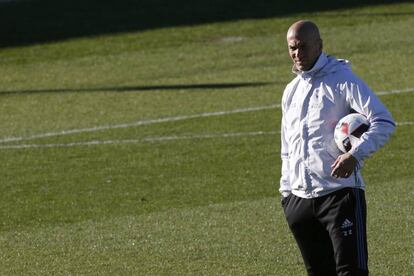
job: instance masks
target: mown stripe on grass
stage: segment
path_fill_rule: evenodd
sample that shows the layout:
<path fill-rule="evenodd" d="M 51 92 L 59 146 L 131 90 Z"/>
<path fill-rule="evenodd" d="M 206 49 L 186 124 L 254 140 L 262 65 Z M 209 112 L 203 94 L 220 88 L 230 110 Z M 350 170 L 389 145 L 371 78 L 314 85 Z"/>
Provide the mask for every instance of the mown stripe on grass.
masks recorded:
<path fill-rule="evenodd" d="M 249 112 L 253 112 L 280 108 L 280 103 L 271 105 L 252 107 L 241 108 L 232 110 L 202 113 L 198 114 L 188 115 L 181 115 L 177 116 L 154 119 L 150 119 L 127 123 L 113 125 L 109 125 L 99 126 L 88 128 L 65 130 L 57 132 L 50 132 L 32 135 L 31 136 L 9 137 L 1 138 L 0 143 L 14 142 L 25 141 L 44 138 L 60 136 L 83 133 L 94 132 L 112 129 L 121 129 L 140 126 L 147 125 L 180 121 L 202 118 L 217 116 L 223 116 L 233 114 Z M 406 88 L 408 89 L 398 90 L 382 91 L 376 93 L 379 95 L 384 95 L 405 93 L 409 93 L 414 92 L 414 88 Z"/>
<path fill-rule="evenodd" d="M 120 129 L 148 125 L 180 121 L 201 118 L 227 115 L 241 113 L 260 111 L 264 110 L 273 109 L 280 107 L 279 103 L 273 105 L 254 107 L 250 107 L 232 110 L 225 111 L 211 112 L 189 115 L 184 115 L 154 119 L 143 120 L 135 122 L 122 124 L 101 126 L 79 129 L 65 130 L 58 132 L 52 132 L 40 134 L 32 135 L 33 136 L 9 137 L 0 139 L 0 143 L 24 141 L 32 140 L 36 139 L 75 134 L 100 131 L 112 129 Z"/>
<path fill-rule="evenodd" d="M 276 135 L 281 133 L 278 131 L 257 131 L 255 132 L 242 132 L 220 133 L 195 134 L 191 135 L 173 136 L 146 137 L 139 139 L 132 139 L 110 140 L 101 140 L 83 141 L 67 143 L 43 144 L 28 144 L 6 145 L 0 145 L 0 149 L 29 149 L 52 148 L 64 148 L 84 146 L 114 145 L 131 144 L 137 144 L 159 142 L 163 142 L 183 140 L 209 139 L 216 138 L 251 137 L 269 135 Z M 414 125 L 414 122 L 396 122 L 397 126 L 409 126 Z"/>
<path fill-rule="evenodd" d="M 274 259 L 284 248 L 284 254 L 287 250 L 291 255 L 278 257 L 272 264 L 271 269 L 287 264 L 299 267 L 299 256 L 288 234 L 288 229 L 282 217 L 281 208 L 277 207 L 277 197 L 266 197 L 261 199 L 216 203 L 201 206 L 167 210 L 134 216 L 126 216 L 89 220 L 72 224 L 58 225 L 45 225 L 41 227 L 20 229 L 2 233 L 0 237 L 1 258 L 11 262 L 5 262 L 0 268 L 0 275 L 10 275 L 14 267 L 20 267 L 22 274 L 30 274 L 29 271 L 48 271 L 52 274 L 90 274 L 91 264 L 93 264 L 93 274 L 172 275 L 241 275 L 261 271 L 267 275 L 272 274 L 266 269 L 269 259 Z M 291 243 L 286 245 L 287 238 Z"/>

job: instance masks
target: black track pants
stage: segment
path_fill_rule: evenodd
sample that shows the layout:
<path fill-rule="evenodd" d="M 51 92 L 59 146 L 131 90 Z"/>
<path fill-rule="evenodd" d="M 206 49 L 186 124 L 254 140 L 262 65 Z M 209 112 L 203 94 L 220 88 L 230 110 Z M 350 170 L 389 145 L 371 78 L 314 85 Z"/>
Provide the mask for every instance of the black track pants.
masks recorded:
<path fill-rule="evenodd" d="M 356 188 L 345 188 L 321 197 L 310 199 L 306 199 L 298 197 L 292 194 L 283 200 L 282 203 L 288 224 L 300 249 L 308 275 L 317 276 L 351 276 L 368 275 L 368 270 L 367 263 L 368 259 L 366 233 L 366 207 L 364 191 Z"/>

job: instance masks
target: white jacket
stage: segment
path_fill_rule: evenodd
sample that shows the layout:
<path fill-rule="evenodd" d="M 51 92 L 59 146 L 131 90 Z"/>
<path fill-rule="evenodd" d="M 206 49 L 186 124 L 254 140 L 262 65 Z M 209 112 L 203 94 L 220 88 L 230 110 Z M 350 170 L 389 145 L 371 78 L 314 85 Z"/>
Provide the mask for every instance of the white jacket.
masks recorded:
<path fill-rule="evenodd" d="M 389 112 L 367 85 L 352 72 L 348 61 L 340 60 L 322 53 L 311 70 L 304 72 L 294 71 L 298 76 L 287 85 L 282 100 L 281 153 L 282 163 L 282 172 L 279 190 L 284 197 L 291 193 L 302 198 L 312 198 L 322 196 L 345 187 L 356 187 L 364 189 L 365 185 L 358 169 L 362 167 L 362 161 L 384 145 L 395 128 L 395 124 Z M 359 144 L 352 148 L 350 152 L 359 162 L 354 174 L 348 178 L 335 178 L 331 176 L 331 166 L 341 153 L 334 142 L 334 129 L 336 124 L 341 118 L 350 113 L 352 109 L 366 116 L 370 122 L 370 129 L 362 135 Z"/>

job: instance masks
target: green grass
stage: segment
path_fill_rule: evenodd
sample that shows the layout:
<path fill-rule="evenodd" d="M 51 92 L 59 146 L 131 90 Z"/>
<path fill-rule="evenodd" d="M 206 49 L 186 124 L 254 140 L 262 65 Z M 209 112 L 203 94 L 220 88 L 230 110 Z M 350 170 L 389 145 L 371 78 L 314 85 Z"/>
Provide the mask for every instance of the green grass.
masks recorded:
<path fill-rule="evenodd" d="M 129 140 L 171 136 L 182 137 L 264 131 L 263 135 L 251 136 L 202 138 L 103 145 L 22 149 L 1 149 L 0 220 L 0 275 L 52 274 L 215 275 L 305 275 L 298 249 L 287 227 L 279 204 L 278 185 L 280 174 L 279 141 L 280 109 L 272 108 L 263 110 L 158 123 L 133 127 L 117 128 L 4 143 L 0 146 L 27 144 L 45 145 L 92 141 Z M 274 105 L 279 103 L 284 86 L 293 77 L 285 43 L 285 30 L 298 18 L 312 18 L 320 27 L 327 53 L 351 60 L 354 70 L 376 91 L 412 88 L 414 65 L 413 51 L 414 35 L 414 5 L 409 3 L 289 15 L 281 17 L 158 29 L 75 39 L 46 44 L 0 49 L 0 116 L 0 138 L 23 137 L 52 132 L 130 123 L 145 120 Z M 390 143 L 367 161 L 364 170 L 367 189 L 370 268 L 372 275 L 414 275 L 414 252 L 412 172 L 412 148 L 413 124 L 398 127 Z M 413 93 L 380 96 L 398 122 L 413 122 Z M 249 82 L 258 86 L 242 86 Z M 234 88 L 222 86 L 234 83 Z"/>

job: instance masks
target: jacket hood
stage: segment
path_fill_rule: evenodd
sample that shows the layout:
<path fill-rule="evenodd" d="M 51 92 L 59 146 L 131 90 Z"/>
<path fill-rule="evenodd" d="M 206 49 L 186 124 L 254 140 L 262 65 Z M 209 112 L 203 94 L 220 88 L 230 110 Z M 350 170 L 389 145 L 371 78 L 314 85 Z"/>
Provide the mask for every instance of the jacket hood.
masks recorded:
<path fill-rule="evenodd" d="M 310 70 L 306 71 L 298 71 L 294 65 L 292 71 L 299 76 L 305 79 L 319 77 L 343 70 L 351 70 L 351 65 L 349 61 L 344 59 L 338 59 L 333 56 L 329 56 L 322 52 L 316 63 Z"/>

